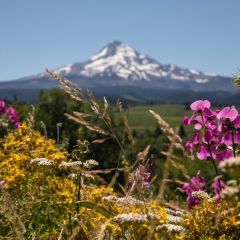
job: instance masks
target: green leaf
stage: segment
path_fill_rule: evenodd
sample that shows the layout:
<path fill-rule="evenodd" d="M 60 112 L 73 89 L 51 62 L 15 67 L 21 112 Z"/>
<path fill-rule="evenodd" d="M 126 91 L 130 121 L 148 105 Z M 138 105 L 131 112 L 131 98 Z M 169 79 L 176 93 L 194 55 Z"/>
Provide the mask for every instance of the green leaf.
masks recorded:
<path fill-rule="evenodd" d="M 101 207 L 94 203 L 86 201 L 77 201 L 75 204 L 81 207 L 89 208 L 90 209 L 94 210 L 107 218 L 111 218 L 115 216 L 112 212 L 109 211 L 102 207 Z"/>

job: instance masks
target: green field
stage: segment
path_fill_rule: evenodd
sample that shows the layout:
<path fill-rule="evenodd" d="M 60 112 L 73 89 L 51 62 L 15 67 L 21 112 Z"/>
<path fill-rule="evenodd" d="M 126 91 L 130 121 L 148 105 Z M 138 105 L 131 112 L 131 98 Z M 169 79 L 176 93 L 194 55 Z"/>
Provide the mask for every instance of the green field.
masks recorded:
<path fill-rule="evenodd" d="M 154 130 L 156 126 L 156 121 L 149 112 L 150 109 L 156 112 L 157 113 L 174 128 L 179 127 L 183 122 L 183 117 L 186 115 L 190 116 L 191 112 L 186 110 L 184 105 L 168 104 L 160 104 L 160 105 L 138 106 L 130 107 L 129 110 L 129 124 L 132 129 L 138 130 L 145 129 Z"/>

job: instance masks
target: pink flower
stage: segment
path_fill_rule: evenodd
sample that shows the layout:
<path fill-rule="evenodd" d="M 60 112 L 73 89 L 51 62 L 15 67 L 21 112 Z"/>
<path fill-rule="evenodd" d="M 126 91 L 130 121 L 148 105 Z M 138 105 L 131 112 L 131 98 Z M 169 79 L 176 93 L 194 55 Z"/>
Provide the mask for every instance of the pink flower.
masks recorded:
<path fill-rule="evenodd" d="M 240 115 L 238 115 L 236 119 L 235 119 L 233 123 L 234 123 L 234 127 L 237 129 L 238 128 L 240 128 Z"/>
<path fill-rule="evenodd" d="M 197 153 L 197 157 L 201 160 L 207 160 L 210 156 L 210 154 L 208 150 L 205 146 L 201 146 Z"/>
<path fill-rule="evenodd" d="M 0 189 L 4 189 L 6 184 L 6 180 L 2 180 L 1 182 L 0 180 Z"/>
<path fill-rule="evenodd" d="M 240 133 L 236 131 L 232 132 L 233 131 L 230 131 L 226 133 L 224 137 L 224 143 L 229 146 L 232 146 L 233 145 L 233 141 L 231 140 L 234 140 L 234 144 L 236 144 L 240 145 Z"/>
<path fill-rule="evenodd" d="M 229 149 L 226 149 L 222 151 L 218 153 L 217 152 L 215 156 L 216 160 L 221 161 L 225 160 L 234 156 L 233 151 Z"/>
<path fill-rule="evenodd" d="M 198 191 L 203 190 L 206 184 L 206 182 L 204 178 L 202 177 L 193 177 L 190 183 L 185 183 L 182 187 L 182 188 L 187 195 L 187 200 L 189 204 L 189 209 L 191 209 L 195 206 L 199 204 L 199 202 L 198 198 L 192 195 L 192 193 Z"/>
<path fill-rule="evenodd" d="M 200 100 L 193 102 L 190 106 L 191 109 L 196 112 L 200 111 L 204 111 L 204 109 L 209 109 L 211 105 L 209 101 L 207 100 Z"/>
<path fill-rule="evenodd" d="M 5 112 L 5 102 L 1 100 L 0 101 L 0 112 Z"/>
<path fill-rule="evenodd" d="M 236 119 L 238 115 L 238 111 L 234 108 L 226 107 L 217 114 L 217 119 L 221 120 L 226 121 L 228 120 L 232 122 Z"/>
<path fill-rule="evenodd" d="M 220 196 L 222 189 L 224 189 L 226 187 L 226 183 L 223 181 L 216 178 L 215 178 L 212 185 L 213 189 L 214 189 L 216 202 L 219 203 L 221 199 L 221 194 Z"/>

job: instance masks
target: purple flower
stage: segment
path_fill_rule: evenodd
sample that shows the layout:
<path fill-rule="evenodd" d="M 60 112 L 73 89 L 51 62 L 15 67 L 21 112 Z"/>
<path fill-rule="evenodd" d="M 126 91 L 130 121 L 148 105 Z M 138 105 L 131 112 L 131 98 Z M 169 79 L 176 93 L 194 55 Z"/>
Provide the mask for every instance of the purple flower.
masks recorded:
<path fill-rule="evenodd" d="M 4 189 L 6 184 L 6 180 L 2 180 L 1 182 L 0 180 L 0 188 L 3 189 Z"/>
<path fill-rule="evenodd" d="M 203 111 L 205 110 L 203 109 L 209 109 L 211 105 L 209 101 L 207 100 L 200 100 L 193 102 L 190 106 L 191 109 L 196 112 Z"/>
<path fill-rule="evenodd" d="M 222 189 L 224 189 L 226 187 L 226 183 L 223 181 L 216 178 L 215 178 L 213 182 L 212 186 L 214 190 L 216 202 L 219 203 L 221 199 L 221 194 L 220 196 Z"/>
<path fill-rule="evenodd" d="M 1 100 L 0 101 L 0 112 L 3 112 L 1 113 L 5 112 L 5 102 Z"/>
<path fill-rule="evenodd" d="M 150 182 L 149 177 L 150 179 L 150 173 L 149 173 L 144 165 L 140 164 L 136 170 L 130 175 L 130 179 L 128 183 L 128 189 L 129 187 L 131 192 L 132 191 L 136 189 L 139 190 L 144 190 L 150 187 Z"/>
<path fill-rule="evenodd" d="M 238 115 L 236 119 L 235 119 L 233 123 L 234 123 L 234 127 L 237 129 L 238 128 L 240 128 L 240 115 Z"/>
<path fill-rule="evenodd" d="M 206 182 L 204 178 L 202 177 L 193 177 L 190 182 L 191 183 L 185 183 L 182 188 L 187 195 L 187 200 L 189 204 L 189 209 L 191 209 L 195 206 L 199 204 L 199 199 L 191 194 L 194 192 L 198 192 L 197 191 L 203 190 L 206 184 Z"/>
<path fill-rule="evenodd" d="M 191 108 L 193 111 L 193 115 L 189 118 L 184 116 L 184 123 L 187 125 L 193 125 L 195 130 L 192 141 L 187 141 L 185 145 L 186 149 L 196 153 L 197 157 L 201 160 L 206 160 L 210 159 L 220 161 L 222 161 L 227 158 L 231 157 L 237 153 L 233 152 L 240 149 L 240 134 L 237 130 L 237 128 L 240 128 L 240 116 L 235 108 L 227 107 L 222 110 L 216 110 L 214 111 L 210 109 L 211 105 L 209 101 L 205 100 L 198 100 L 191 104 Z"/>
<path fill-rule="evenodd" d="M 217 119 L 221 120 L 226 121 L 228 120 L 232 122 L 236 119 L 238 115 L 238 111 L 234 108 L 226 107 L 217 114 Z"/>

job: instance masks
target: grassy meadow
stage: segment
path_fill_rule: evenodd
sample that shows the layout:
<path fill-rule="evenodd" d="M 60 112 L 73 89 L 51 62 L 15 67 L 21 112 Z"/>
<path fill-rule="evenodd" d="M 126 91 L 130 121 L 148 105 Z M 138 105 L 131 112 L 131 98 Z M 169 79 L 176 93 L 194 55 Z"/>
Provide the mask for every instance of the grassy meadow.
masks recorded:
<path fill-rule="evenodd" d="M 161 104 L 157 105 L 141 105 L 137 106 L 129 107 L 129 124 L 132 129 L 139 130 L 145 129 L 154 130 L 156 123 L 156 122 L 152 117 L 149 112 L 150 109 L 154 111 L 164 118 L 165 121 L 169 123 L 170 126 L 174 128 L 179 127 L 182 123 L 183 125 L 183 116 L 191 114 L 189 110 L 186 110 L 186 106 L 182 105 L 172 104 Z"/>

